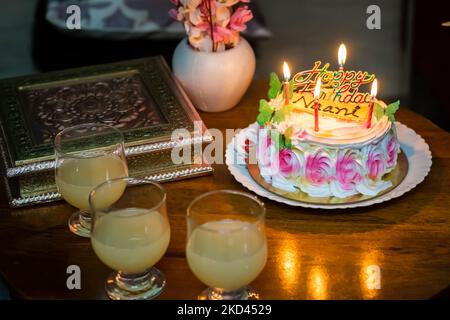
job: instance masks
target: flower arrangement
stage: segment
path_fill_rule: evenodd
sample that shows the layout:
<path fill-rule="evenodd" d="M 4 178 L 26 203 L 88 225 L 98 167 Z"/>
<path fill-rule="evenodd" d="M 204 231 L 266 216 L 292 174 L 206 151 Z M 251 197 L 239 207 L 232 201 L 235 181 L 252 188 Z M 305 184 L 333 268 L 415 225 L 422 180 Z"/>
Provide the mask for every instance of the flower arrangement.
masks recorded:
<path fill-rule="evenodd" d="M 220 52 L 234 47 L 239 43 L 240 39 L 239 33 L 246 29 L 246 23 L 254 17 L 247 5 L 240 5 L 240 3 L 247 3 L 251 0 L 169 0 L 178 7 L 170 10 L 169 15 L 177 21 L 183 22 L 185 30 L 188 36 L 188 41 L 191 46 L 198 51 L 211 52 Z"/>

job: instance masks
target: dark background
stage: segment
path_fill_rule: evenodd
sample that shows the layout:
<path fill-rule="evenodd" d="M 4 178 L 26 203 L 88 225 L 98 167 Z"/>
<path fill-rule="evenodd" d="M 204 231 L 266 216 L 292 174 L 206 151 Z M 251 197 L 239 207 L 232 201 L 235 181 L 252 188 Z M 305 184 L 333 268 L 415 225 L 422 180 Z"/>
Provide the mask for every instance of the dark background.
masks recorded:
<path fill-rule="evenodd" d="M 366 70 L 376 74 L 379 81 L 379 97 L 389 103 L 400 98 L 403 107 L 408 107 L 427 117 L 444 129 L 450 130 L 450 104 L 447 97 L 450 90 L 450 66 L 449 59 L 450 27 L 443 27 L 443 23 L 450 20 L 450 1 L 416 0 L 387 0 L 381 1 L 351 0 L 252 0 L 256 17 L 273 35 L 267 39 L 249 38 L 257 56 L 257 70 L 254 78 L 265 79 L 271 70 L 281 72 L 280 68 L 283 60 L 287 60 L 296 71 L 308 68 L 317 60 L 330 62 L 333 67 L 337 67 L 337 48 L 342 41 L 347 45 L 348 53 L 346 68 Z M 10 77 L 53 70 L 162 54 L 170 61 L 173 50 L 179 39 L 165 40 L 138 39 L 130 41 L 118 41 L 82 38 L 60 33 L 45 21 L 46 2 L 41 0 L 20 0 L 8 1 L 2 0 L 0 6 L 0 78 Z M 366 26 L 366 9 L 371 3 L 381 7 L 381 30 L 369 30 Z"/>

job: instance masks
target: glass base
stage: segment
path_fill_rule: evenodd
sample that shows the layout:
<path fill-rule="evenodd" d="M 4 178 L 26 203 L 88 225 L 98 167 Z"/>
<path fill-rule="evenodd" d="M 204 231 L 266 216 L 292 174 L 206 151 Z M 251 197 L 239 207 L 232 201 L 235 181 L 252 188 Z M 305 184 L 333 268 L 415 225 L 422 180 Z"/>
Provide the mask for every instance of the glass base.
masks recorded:
<path fill-rule="evenodd" d="M 86 237 L 90 238 L 91 232 L 91 217 L 89 213 L 87 212 L 81 211 L 77 211 L 71 215 L 68 221 L 68 225 L 71 232 L 79 236 Z"/>
<path fill-rule="evenodd" d="M 241 289 L 234 291 L 225 291 L 218 289 L 208 288 L 201 293 L 198 297 L 199 300 L 259 300 L 259 292 L 248 286 Z"/>
<path fill-rule="evenodd" d="M 139 274 L 127 274 L 120 272 L 111 274 L 107 279 L 105 286 L 106 291 L 110 299 L 115 300 L 150 300 L 159 296 L 162 292 L 166 284 L 165 276 L 157 269 L 153 267 L 146 272 Z"/>

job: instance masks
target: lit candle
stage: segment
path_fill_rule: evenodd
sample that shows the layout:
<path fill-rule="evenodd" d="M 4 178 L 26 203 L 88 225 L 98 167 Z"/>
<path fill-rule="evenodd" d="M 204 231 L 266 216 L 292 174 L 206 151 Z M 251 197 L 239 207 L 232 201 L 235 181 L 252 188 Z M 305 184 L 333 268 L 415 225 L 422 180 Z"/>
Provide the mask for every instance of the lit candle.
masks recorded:
<path fill-rule="evenodd" d="M 343 67 L 345 63 L 346 59 L 347 52 L 346 47 L 342 42 L 338 50 L 338 56 L 339 70 L 342 71 L 343 71 Z"/>
<path fill-rule="evenodd" d="M 372 84 L 371 91 L 371 98 L 370 102 L 369 111 L 366 128 L 370 128 L 371 126 L 371 122 L 373 111 L 374 104 L 375 98 L 377 94 L 377 79 L 375 79 Z"/>
<path fill-rule="evenodd" d="M 319 118 L 318 114 L 319 100 L 321 88 L 321 78 L 318 78 L 314 92 L 315 105 L 314 106 L 315 127 L 315 131 L 319 131 Z"/>
<path fill-rule="evenodd" d="M 283 64 L 284 81 L 285 80 L 284 84 L 285 94 L 285 105 L 288 105 L 289 103 L 290 89 L 289 83 L 290 77 L 290 70 L 288 65 L 285 61 Z"/>

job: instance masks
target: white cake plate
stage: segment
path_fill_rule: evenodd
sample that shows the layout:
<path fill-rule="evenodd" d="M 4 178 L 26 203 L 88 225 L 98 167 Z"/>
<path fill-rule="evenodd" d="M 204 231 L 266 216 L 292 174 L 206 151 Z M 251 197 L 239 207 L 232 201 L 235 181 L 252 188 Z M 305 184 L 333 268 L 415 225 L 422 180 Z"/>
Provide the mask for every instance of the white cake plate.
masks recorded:
<path fill-rule="evenodd" d="M 235 178 L 239 182 L 247 188 L 260 196 L 285 204 L 310 208 L 327 209 L 343 209 L 368 206 L 387 201 L 401 196 L 415 187 L 425 179 L 429 172 L 432 164 L 432 156 L 428 145 L 422 137 L 413 130 L 404 125 L 399 122 L 396 122 L 397 133 L 401 148 L 408 160 L 408 171 L 406 176 L 402 182 L 396 187 L 383 195 L 359 202 L 339 204 L 328 204 L 324 205 L 307 203 L 295 200 L 291 200 L 271 192 L 260 185 L 251 177 L 244 160 L 245 156 L 242 151 L 245 141 L 249 136 L 251 141 L 256 135 L 257 124 L 255 123 L 240 131 L 227 146 L 226 151 L 226 163 L 230 172 Z"/>

